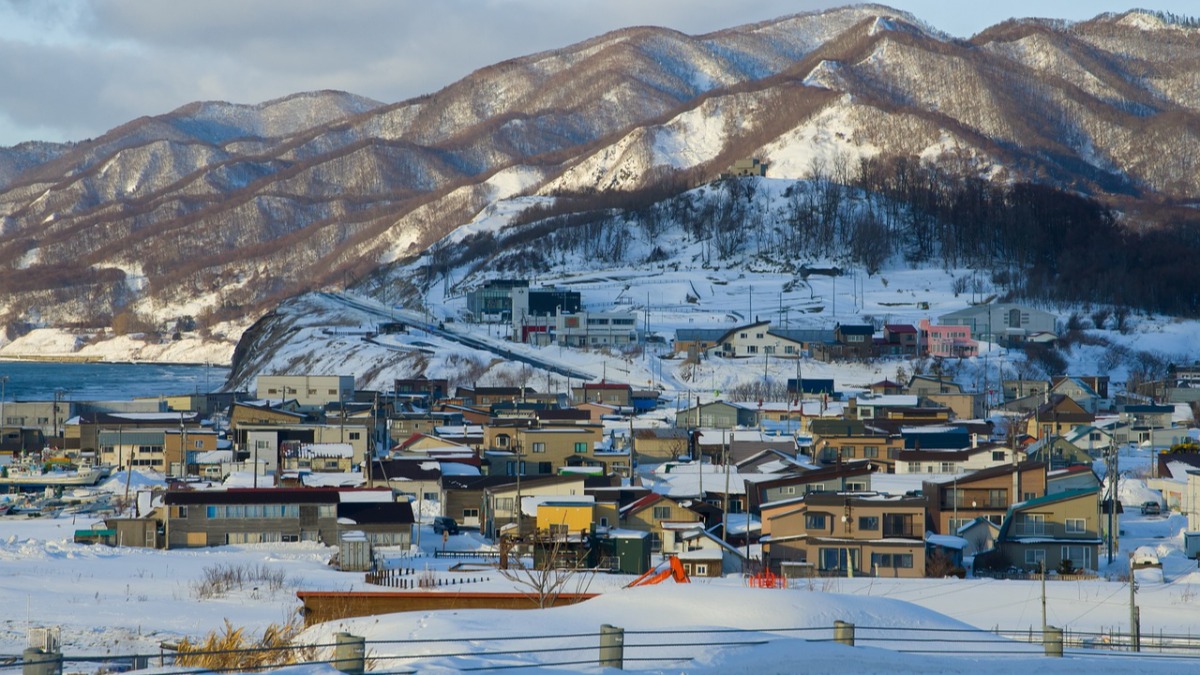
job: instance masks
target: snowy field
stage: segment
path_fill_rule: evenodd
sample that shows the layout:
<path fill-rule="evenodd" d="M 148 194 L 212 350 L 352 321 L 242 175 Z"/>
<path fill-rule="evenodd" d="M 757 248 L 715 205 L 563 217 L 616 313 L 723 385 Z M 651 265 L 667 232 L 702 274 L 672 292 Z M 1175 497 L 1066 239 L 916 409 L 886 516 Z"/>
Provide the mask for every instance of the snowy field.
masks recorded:
<path fill-rule="evenodd" d="M 693 635 L 687 639 L 703 645 L 682 650 L 689 662 L 627 662 L 626 669 L 650 672 L 727 673 L 795 672 L 799 659 L 806 672 L 841 672 L 852 657 L 855 670 L 868 673 L 962 672 L 1002 673 L 1033 667 L 1057 674 L 1152 666 L 1129 655 L 1098 661 L 1082 655 L 1054 661 L 1041 657 L 1040 646 L 985 637 L 987 642 L 941 645 L 957 656 L 899 653 L 925 646 L 902 628 L 978 629 L 1028 632 L 1041 625 L 1041 595 L 1039 582 L 983 579 L 895 580 L 861 578 L 820 580 L 783 590 L 751 589 L 737 577 L 623 590 L 630 576 L 596 575 L 583 588 L 603 595 L 580 605 L 547 610 L 504 611 L 425 611 L 345 620 L 311 627 L 300 637 L 307 642 L 328 645 L 341 630 L 366 637 L 368 641 L 463 638 L 460 651 L 512 650 L 513 644 L 500 638 L 529 635 L 594 634 L 606 623 L 631 631 L 627 644 L 678 641 L 681 637 L 635 633 L 649 630 L 744 629 L 752 633 Z M 201 637 L 224 626 L 225 619 L 252 632 L 296 618 L 298 590 L 368 590 L 361 573 L 342 573 L 327 565 L 335 550 L 316 544 L 266 544 L 169 551 L 71 544 L 73 531 L 91 524 L 83 519 L 4 517 L 0 527 L 0 655 L 21 653 L 29 627 L 60 626 L 66 655 L 157 654 L 159 642 Z M 1144 636 L 1198 634 L 1200 570 L 1182 554 L 1183 516 L 1138 516 L 1133 506 L 1149 493 L 1140 481 L 1126 480 L 1121 497 L 1131 506 L 1122 518 L 1119 551 L 1111 565 L 1101 549 L 1101 578 L 1091 581 L 1047 582 L 1047 622 L 1070 631 L 1104 633 L 1128 631 L 1128 553 L 1141 545 L 1156 549 L 1164 569 L 1138 571 L 1137 602 Z M 460 657 L 418 661 L 383 660 L 376 670 L 455 670 L 501 664 L 534 668 L 563 659 L 563 654 L 529 652 L 498 657 Z M 221 566 L 279 570 L 286 579 L 279 588 L 248 586 L 207 598 L 200 583 L 208 570 Z M 805 632 L 778 629 L 827 628 L 837 619 L 854 623 L 873 639 L 854 648 L 803 639 Z M 469 576 L 486 578 L 468 591 L 510 591 L 518 588 L 495 571 L 475 570 Z M 446 643 L 370 647 L 373 655 L 445 652 Z M 424 555 L 403 563 L 448 578 L 453 561 Z M 447 547 L 463 551 L 489 547 L 476 533 L 452 536 Z M 1153 661 L 1158 672 L 1194 672 L 1196 663 Z M 656 648 L 634 655 L 632 646 L 626 656 L 681 656 L 680 648 Z M 442 542 L 426 525 L 421 538 L 427 550 Z M 760 646 L 727 647 L 710 642 L 767 640 Z M 538 649 L 579 644 L 565 638 L 535 644 Z M 828 632 L 808 636 L 827 641 Z"/>

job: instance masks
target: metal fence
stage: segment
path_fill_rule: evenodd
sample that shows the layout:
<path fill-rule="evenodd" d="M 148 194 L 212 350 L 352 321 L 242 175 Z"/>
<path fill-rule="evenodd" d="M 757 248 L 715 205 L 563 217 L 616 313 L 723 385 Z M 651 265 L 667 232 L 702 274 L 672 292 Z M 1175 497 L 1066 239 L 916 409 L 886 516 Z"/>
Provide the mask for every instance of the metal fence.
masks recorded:
<path fill-rule="evenodd" d="M 23 675 L 61 675 L 65 662 L 73 672 L 122 672 L 151 667 L 177 666 L 176 673 L 265 671 L 285 665 L 329 664 L 351 675 L 419 672 L 441 660 L 456 660 L 456 670 L 481 671 L 525 668 L 600 665 L 631 669 L 673 667 L 691 660 L 696 647 L 739 648 L 798 638 L 812 643 L 835 642 L 852 647 L 875 646 L 901 653 L 954 656 L 1004 655 L 1036 658 L 1040 656 L 1121 660 L 1128 658 L 1186 660 L 1200 666 L 1200 635 L 1141 634 L 1139 652 L 1129 634 L 1064 630 L 1052 627 L 1041 630 L 997 630 L 863 626 L 837 621 L 835 626 L 811 627 L 766 626 L 761 628 L 630 630 L 605 625 L 597 632 L 546 635 L 464 636 L 436 639 L 407 639 L 372 641 L 344 633 L 337 634 L 335 643 L 180 653 L 166 642 L 159 653 L 116 656 L 67 655 L 30 648 L 20 657 L 0 657 L 0 673 L 21 668 Z M 201 657 L 212 657 L 205 668 L 189 666 Z M 1117 667 L 1111 663 L 1098 668 Z"/>

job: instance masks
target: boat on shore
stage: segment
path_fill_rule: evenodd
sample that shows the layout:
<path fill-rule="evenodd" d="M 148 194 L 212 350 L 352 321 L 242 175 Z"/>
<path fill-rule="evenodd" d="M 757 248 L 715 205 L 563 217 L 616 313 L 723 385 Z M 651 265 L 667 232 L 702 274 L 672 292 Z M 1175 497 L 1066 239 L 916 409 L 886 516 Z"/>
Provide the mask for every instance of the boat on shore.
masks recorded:
<path fill-rule="evenodd" d="M 59 457 L 44 458 L 34 455 L 18 462 L 0 469 L 0 489 L 7 487 L 11 489 L 31 489 L 51 487 L 73 487 L 94 486 L 106 477 L 105 467 L 88 464 L 76 464 Z"/>

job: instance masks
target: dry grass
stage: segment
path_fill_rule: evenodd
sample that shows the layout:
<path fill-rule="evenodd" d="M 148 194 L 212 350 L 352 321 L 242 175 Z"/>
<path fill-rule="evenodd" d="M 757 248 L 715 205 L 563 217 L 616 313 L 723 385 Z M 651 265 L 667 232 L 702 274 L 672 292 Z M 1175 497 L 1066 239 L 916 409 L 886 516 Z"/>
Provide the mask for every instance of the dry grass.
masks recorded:
<path fill-rule="evenodd" d="M 284 625 L 270 624 L 257 639 L 249 635 L 244 627 L 236 627 L 226 618 L 223 631 L 212 630 L 204 640 L 193 643 L 186 638 L 178 644 L 175 664 L 184 667 L 195 667 L 216 670 L 234 669 L 241 670 L 255 670 L 310 661 L 315 658 L 315 648 L 294 645 L 293 640 L 303 629 L 302 623 L 295 619 Z"/>

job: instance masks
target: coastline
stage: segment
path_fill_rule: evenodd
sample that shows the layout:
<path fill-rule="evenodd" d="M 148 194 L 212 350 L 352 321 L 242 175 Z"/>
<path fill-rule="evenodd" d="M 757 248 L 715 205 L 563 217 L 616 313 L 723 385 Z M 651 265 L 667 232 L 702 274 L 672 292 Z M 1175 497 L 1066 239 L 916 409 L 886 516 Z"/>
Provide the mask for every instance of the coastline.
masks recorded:
<path fill-rule="evenodd" d="M 107 364 L 142 365 L 187 366 L 209 366 L 229 368 L 231 364 L 208 361 L 177 361 L 155 360 L 132 360 L 110 359 L 98 356 L 86 355 L 56 354 L 20 354 L 14 355 L 0 354 L 0 362 L 49 363 Z"/>

